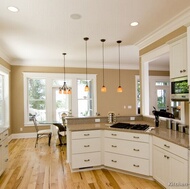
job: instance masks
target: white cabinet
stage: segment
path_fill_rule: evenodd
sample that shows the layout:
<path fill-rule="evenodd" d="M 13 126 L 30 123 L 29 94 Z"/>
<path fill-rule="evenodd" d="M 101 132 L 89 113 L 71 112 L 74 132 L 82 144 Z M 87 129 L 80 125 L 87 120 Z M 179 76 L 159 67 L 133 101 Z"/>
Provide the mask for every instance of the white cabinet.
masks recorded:
<path fill-rule="evenodd" d="M 8 130 L 3 131 L 5 132 L 0 133 L 0 175 L 5 171 L 8 161 Z"/>
<path fill-rule="evenodd" d="M 104 148 L 105 153 L 104 156 L 104 165 L 110 167 L 120 169 L 126 171 L 132 172 L 145 175 L 150 175 L 150 170 L 149 172 L 150 166 L 149 159 L 150 151 L 149 153 L 150 148 L 149 139 L 149 135 L 145 134 L 133 133 L 122 132 L 116 131 L 105 131 Z"/>
<path fill-rule="evenodd" d="M 187 189 L 188 187 L 188 149 L 185 148 L 172 143 L 156 137 L 153 137 L 153 177 L 161 184 L 165 187 L 169 189 L 170 188 Z"/>
<path fill-rule="evenodd" d="M 183 37 L 183 38 L 173 42 L 170 45 L 170 78 L 175 78 L 185 76 L 187 76 L 188 71 L 187 64 L 187 37 Z"/>
<path fill-rule="evenodd" d="M 101 156 L 101 131 L 99 130 L 93 130 L 91 131 L 79 131 L 71 132 L 71 167 L 73 170 L 78 169 L 93 167 L 102 165 Z"/>

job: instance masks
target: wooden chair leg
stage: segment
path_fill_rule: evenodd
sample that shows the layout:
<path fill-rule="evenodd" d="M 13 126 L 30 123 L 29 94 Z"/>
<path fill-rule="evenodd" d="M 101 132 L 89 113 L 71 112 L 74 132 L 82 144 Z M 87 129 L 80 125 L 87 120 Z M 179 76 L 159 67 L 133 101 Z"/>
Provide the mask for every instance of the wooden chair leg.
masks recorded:
<path fill-rule="evenodd" d="M 49 134 L 49 145 L 50 147 L 51 139 L 51 134 Z"/>
<path fill-rule="evenodd" d="M 37 144 L 38 144 L 38 140 L 39 136 L 37 133 L 36 143 L 35 144 L 35 149 Z"/>

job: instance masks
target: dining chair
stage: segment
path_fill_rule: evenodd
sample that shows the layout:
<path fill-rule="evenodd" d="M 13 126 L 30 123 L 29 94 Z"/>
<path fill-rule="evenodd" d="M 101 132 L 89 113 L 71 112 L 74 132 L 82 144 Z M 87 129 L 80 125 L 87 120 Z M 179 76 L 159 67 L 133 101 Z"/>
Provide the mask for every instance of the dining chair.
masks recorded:
<path fill-rule="evenodd" d="M 64 126 L 60 123 L 55 123 L 52 125 L 55 125 L 58 129 L 58 135 L 60 143 L 59 145 L 61 146 L 62 145 L 66 145 L 66 144 L 65 140 L 64 143 L 62 139 L 64 138 L 66 141 L 66 127 Z"/>
<path fill-rule="evenodd" d="M 48 143 L 49 147 L 51 142 L 52 133 L 51 129 L 41 130 L 39 130 L 36 118 L 35 114 L 34 116 L 33 114 L 32 118 L 37 134 L 37 136 L 35 146 L 35 148 L 38 143 L 38 139 L 44 137 L 44 136 L 48 136 L 48 140 L 49 138 Z"/>

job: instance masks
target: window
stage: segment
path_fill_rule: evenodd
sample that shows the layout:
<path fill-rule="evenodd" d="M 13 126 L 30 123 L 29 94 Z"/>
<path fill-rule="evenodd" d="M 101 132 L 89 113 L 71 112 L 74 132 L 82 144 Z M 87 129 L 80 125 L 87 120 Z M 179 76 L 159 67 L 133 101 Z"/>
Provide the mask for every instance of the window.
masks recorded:
<path fill-rule="evenodd" d="M 8 70 L 2 66 L 0 66 L 0 127 L 9 127 L 10 125 L 10 120 L 9 122 L 10 117 L 9 110 L 9 97 L 10 99 L 9 94 L 9 70 Z"/>
<path fill-rule="evenodd" d="M 89 93 L 84 92 L 84 83 L 86 84 L 85 78 L 85 74 L 67 74 L 67 79 L 66 81 L 68 86 L 72 88 L 72 95 L 63 94 L 59 94 L 59 89 L 63 84 L 63 74 L 41 73 L 23 73 L 24 79 L 24 111 L 25 113 L 24 118 L 24 122 L 25 126 L 33 124 L 31 120 L 31 116 L 35 114 L 37 115 L 37 121 L 61 121 L 61 117 L 62 113 L 66 113 L 67 115 L 78 116 L 91 116 L 95 115 L 96 110 L 97 106 L 96 97 L 96 75 L 92 74 L 88 75 L 89 80 L 88 82 L 90 89 Z"/>
<path fill-rule="evenodd" d="M 78 91 L 78 114 L 79 118 L 81 116 L 92 116 L 93 114 L 93 110 L 92 106 L 93 102 L 92 95 L 92 82 L 90 81 L 87 82 L 90 90 L 87 92 L 84 91 L 84 89 L 86 85 L 86 80 L 79 80 L 77 81 Z"/>
<path fill-rule="evenodd" d="M 140 81 L 139 76 L 134 77 L 136 78 L 136 107 L 137 109 L 136 110 L 137 114 L 140 114 L 140 99 L 141 101 L 140 96 Z"/>
<path fill-rule="evenodd" d="M 31 119 L 30 119 L 32 115 L 36 115 L 37 120 L 40 121 L 46 121 L 46 90 L 45 85 L 46 87 L 46 83 L 45 79 L 36 79 L 28 78 L 27 80 L 28 92 L 28 108 L 29 120 L 27 121 L 31 121 Z"/>

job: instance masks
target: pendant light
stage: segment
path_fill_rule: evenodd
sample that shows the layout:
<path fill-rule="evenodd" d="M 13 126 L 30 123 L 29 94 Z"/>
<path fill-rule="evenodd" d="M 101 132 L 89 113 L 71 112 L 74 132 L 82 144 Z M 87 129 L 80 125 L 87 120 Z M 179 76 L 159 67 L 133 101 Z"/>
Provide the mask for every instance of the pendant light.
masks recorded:
<path fill-rule="evenodd" d="M 119 85 L 117 89 L 118 90 L 116 91 L 121 93 L 122 92 L 122 88 L 120 82 L 120 43 L 123 41 L 118 40 L 117 43 L 118 43 L 118 47 L 119 59 Z"/>
<path fill-rule="evenodd" d="M 102 42 L 102 55 L 103 69 L 103 85 L 101 89 L 101 92 L 106 92 L 106 88 L 104 84 L 104 42 L 107 40 L 104 39 L 99 40 Z"/>
<path fill-rule="evenodd" d="M 65 79 L 65 59 L 66 53 L 63 53 L 64 59 L 64 82 L 63 86 L 59 88 L 59 94 L 71 94 L 71 88 L 67 87 L 67 85 Z"/>
<path fill-rule="evenodd" d="M 90 39 L 87 37 L 84 38 L 85 42 L 85 46 L 86 56 L 86 85 L 84 90 L 86 91 L 84 92 L 88 92 L 89 90 L 89 88 L 87 78 L 87 41 Z"/>

